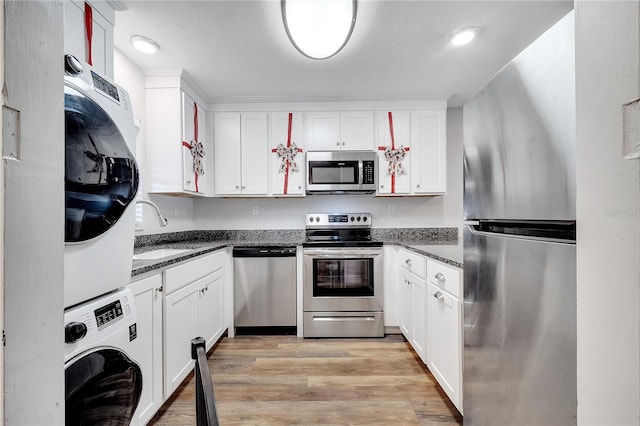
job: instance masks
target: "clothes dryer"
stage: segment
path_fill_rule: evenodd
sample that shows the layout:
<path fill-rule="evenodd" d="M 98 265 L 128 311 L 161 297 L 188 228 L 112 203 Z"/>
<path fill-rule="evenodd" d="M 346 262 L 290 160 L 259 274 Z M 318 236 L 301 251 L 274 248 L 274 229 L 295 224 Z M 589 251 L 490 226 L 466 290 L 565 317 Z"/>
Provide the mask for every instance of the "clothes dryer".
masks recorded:
<path fill-rule="evenodd" d="M 64 96 L 65 100 L 65 205 L 66 213 L 64 271 L 64 305 L 69 307 L 106 293 L 128 284 L 131 272 L 135 227 L 135 199 L 139 182 L 138 168 L 134 156 L 137 133 L 128 92 L 68 54 L 65 60 Z"/>
<path fill-rule="evenodd" d="M 121 289 L 66 310 L 64 314 L 65 332 L 65 416 L 67 425 L 92 425 L 97 424 L 130 425 L 142 394 L 143 378 L 141 367 L 132 356 L 134 342 L 137 337 L 137 322 L 133 293 L 128 289 Z"/>

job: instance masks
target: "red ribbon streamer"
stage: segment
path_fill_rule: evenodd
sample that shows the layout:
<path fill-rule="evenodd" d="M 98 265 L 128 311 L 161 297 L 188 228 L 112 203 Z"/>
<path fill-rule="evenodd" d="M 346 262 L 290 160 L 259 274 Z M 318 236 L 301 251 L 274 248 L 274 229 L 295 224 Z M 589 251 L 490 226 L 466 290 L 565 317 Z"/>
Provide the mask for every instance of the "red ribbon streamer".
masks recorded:
<path fill-rule="evenodd" d="M 283 194 L 287 195 L 288 191 L 288 186 L 290 167 L 291 166 L 289 158 L 284 158 L 286 166 L 284 179 L 284 183 Z M 291 144 L 292 122 L 292 113 L 288 113 L 288 130 L 287 143 L 286 147 L 291 149 Z M 278 150 L 278 148 L 272 148 L 272 153 L 276 153 Z M 297 148 L 298 153 L 304 150 Z"/>
<path fill-rule="evenodd" d="M 198 110 L 197 105 L 194 101 L 194 142 L 198 143 Z M 198 178 L 199 174 L 194 171 L 195 188 L 196 192 L 199 192 Z M 185 147 L 191 149 L 192 145 L 185 141 L 183 141 L 182 144 Z"/>
<path fill-rule="evenodd" d="M 84 15 L 85 19 L 85 32 L 87 44 L 87 63 L 92 66 L 92 39 L 93 29 L 92 10 L 91 6 L 85 1 L 85 11 Z"/>

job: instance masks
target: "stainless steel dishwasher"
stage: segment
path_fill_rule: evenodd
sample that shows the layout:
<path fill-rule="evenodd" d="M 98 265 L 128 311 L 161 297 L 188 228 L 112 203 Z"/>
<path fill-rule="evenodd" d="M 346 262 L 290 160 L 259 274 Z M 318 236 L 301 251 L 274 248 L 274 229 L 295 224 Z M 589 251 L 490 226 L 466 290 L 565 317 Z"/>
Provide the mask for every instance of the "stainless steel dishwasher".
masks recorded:
<path fill-rule="evenodd" d="M 236 334 L 296 334 L 296 247 L 235 247 L 233 251 L 234 263 L 234 310 Z"/>

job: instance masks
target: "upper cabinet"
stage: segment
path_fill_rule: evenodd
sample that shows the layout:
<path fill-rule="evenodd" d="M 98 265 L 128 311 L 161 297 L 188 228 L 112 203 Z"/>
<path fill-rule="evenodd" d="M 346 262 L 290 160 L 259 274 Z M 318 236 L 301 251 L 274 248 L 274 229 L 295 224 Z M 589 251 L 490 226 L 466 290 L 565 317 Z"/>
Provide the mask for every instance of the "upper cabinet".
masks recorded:
<path fill-rule="evenodd" d="M 371 151 L 375 148 L 374 127 L 374 111 L 346 111 L 340 112 L 328 111 L 326 112 L 310 112 L 305 114 L 306 142 L 307 150 L 312 151 L 358 150 Z"/>
<path fill-rule="evenodd" d="M 235 195 L 266 196 L 268 192 L 268 151 L 270 151 L 269 142 L 267 113 L 216 113 L 214 117 L 215 174 L 214 178 L 216 195 L 226 196 Z"/>
<path fill-rule="evenodd" d="M 377 121 L 378 125 L 377 137 L 378 145 L 378 195 L 440 195 L 446 193 L 446 110 L 406 111 L 399 111 L 379 112 Z"/>
<path fill-rule="evenodd" d="M 64 6 L 64 54 L 71 54 L 81 61 L 92 65 L 94 70 L 101 74 L 113 79 L 114 57 L 113 30 L 115 19 L 115 13 L 112 7 L 105 1 L 99 1 L 95 0 L 89 1 L 68 0 L 63 2 Z"/>
<path fill-rule="evenodd" d="M 150 193 L 156 193 L 197 196 L 212 195 L 213 157 L 212 145 L 206 135 L 206 113 L 203 97 L 183 73 L 146 75 L 145 84 L 147 128 L 147 174 L 142 176 L 143 182 Z"/>
<path fill-rule="evenodd" d="M 290 112 L 292 113 L 270 113 L 270 170 L 269 174 L 270 194 L 277 196 L 305 196 L 305 149 L 302 117 L 301 113 Z"/>

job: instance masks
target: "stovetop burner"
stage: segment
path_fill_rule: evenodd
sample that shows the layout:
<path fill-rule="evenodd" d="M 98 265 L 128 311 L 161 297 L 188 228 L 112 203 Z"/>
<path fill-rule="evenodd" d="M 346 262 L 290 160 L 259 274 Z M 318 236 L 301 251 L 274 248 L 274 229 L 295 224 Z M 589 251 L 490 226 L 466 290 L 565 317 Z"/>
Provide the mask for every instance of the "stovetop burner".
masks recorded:
<path fill-rule="evenodd" d="M 332 214 L 306 214 L 306 237 L 302 247 L 382 247 L 382 242 L 372 240 L 371 235 L 371 225 L 372 219 L 369 213 L 336 213 Z"/>

